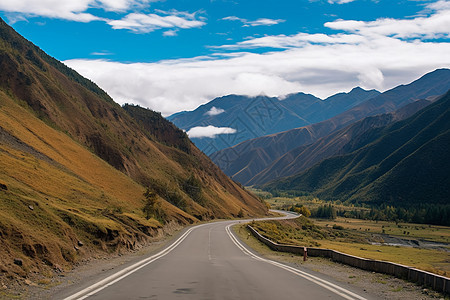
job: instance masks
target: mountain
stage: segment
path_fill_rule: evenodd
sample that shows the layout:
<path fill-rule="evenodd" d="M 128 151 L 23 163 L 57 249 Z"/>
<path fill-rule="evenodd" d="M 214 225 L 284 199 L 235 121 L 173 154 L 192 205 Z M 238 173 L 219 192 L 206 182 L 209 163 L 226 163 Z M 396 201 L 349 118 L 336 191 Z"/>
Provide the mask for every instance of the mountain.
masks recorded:
<path fill-rule="evenodd" d="M 192 141 L 203 151 L 208 154 L 212 153 L 250 139 L 323 121 L 355 106 L 362 102 L 379 94 L 376 90 L 367 91 L 358 87 L 347 93 L 340 93 L 322 100 L 312 95 L 301 93 L 292 94 L 287 96 L 282 100 L 276 98 L 263 96 L 252 97 L 233 95 L 217 98 L 193 111 L 177 113 L 167 118 L 181 128 L 187 131 L 195 127 L 204 127 L 208 126 L 233 128 L 237 132 L 233 134 L 224 134 L 212 137 L 193 137 Z"/>
<path fill-rule="evenodd" d="M 231 180 L 205 155 L 193 145 L 184 132 L 155 112 L 133 105 L 119 106 L 98 86 L 50 56 L 22 37 L 0 19 L 0 258 L 0 271 L 15 279 L 69 268 L 78 261 L 92 256 L 141 247 L 156 237 L 187 224 L 209 219 L 264 215 L 267 211 L 266 205 Z"/>
<path fill-rule="evenodd" d="M 279 178 L 291 176 L 301 172 L 311 167 L 324 159 L 339 155 L 343 155 L 354 150 L 351 145 L 356 140 L 366 140 L 369 138 L 368 133 L 371 129 L 382 127 L 394 122 L 405 119 L 409 117 L 421 109 L 432 103 L 432 101 L 423 99 L 412 103 L 400 108 L 395 112 L 368 117 L 354 123 L 342 129 L 334 131 L 329 135 L 319 139 L 311 144 L 292 149 L 255 176 L 245 184 L 252 185 L 259 185 L 264 184 Z"/>
<path fill-rule="evenodd" d="M 347 201 L 354 203 L 365 203 L 379 205 L 392 205 L 404 207 L 410 207 L 433 204 L 448 205 L 450 192 L 450 156 L 448 155 L 450 146 L 450 91 L 434 103 L 421 110 L 409 118 L 384 127 L 373 129 L 367 132 L 368 138 L 364 141 L 358 138 L 351 142 L 351 147 L 356 150 L 348 154 L 327 159 L 315 165 L 306 171 L 297 175 L 270 183 L 265 187 L 271 190 L 291 190 L 311 192 L 324 199 Z M 444 221 L 448 224 L 448 218 Z"/>
<path fill-rule="evenodd" d="M 319 139 L 328 135 L 334 131 L 345 127 L 368 116 L 392 112 L 408 104 L 418 100 L 446 93 L 450 87 L 450 69 L 440 69 L 429 73 L 409 84 L 396 87 L 364 102 L 330 119 L 310 125 L 246 141 L 232 147 L 221 150 L 209 156 L 224 172 L 235 180 L 245 185 L 255 176 L 291 150 L 313 143 Z"/>

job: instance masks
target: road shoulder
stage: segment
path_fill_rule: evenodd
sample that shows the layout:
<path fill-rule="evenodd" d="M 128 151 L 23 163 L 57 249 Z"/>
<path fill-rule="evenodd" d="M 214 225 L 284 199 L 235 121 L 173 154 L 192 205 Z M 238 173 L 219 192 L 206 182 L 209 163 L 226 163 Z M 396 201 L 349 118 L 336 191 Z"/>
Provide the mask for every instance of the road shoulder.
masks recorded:
<path fill-rule="evenodd" d="M 309 257 L 305 263 L 302 256 L 292 254 L 273 251 L 253 237 L 247 229 L 245 223 L 240 223 L 232 228 L 237 237 L 249 248 L 259 255 L 265 258 L 287 264 L 308 272 L 326 276 L 335 282 L 347 284 L 368 294 L 380 299 L 400 300 L 405 299 L 444 299 L 443 295 L 417 285 L 389 275 L 366 271 L 331 261 L 325 258 Z"/>

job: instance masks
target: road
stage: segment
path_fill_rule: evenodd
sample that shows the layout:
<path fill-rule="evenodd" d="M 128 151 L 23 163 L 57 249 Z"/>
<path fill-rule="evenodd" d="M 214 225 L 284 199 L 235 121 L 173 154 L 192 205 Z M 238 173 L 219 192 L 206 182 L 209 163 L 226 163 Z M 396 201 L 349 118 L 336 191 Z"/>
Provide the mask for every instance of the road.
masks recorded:
<path fill-rule="evenodd" d="M 230 226 L 237 221 L 225 221 L 200 225 L 189 229 L 169 246 L 160 252 L 70 296 L 64 300 L 83 299 L 235 299 L 272 299 L 368 299 L 368 295 L 360 296 L 349 287 L 343 287 L 298 269 L 259 257 L 250 251 L 231 233 Z"/>

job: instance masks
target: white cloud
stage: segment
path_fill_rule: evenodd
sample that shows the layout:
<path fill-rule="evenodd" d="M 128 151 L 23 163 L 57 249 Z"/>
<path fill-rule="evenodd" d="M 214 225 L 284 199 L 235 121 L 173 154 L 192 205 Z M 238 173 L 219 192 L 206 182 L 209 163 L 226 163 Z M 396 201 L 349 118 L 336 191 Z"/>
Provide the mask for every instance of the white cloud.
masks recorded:
<path fill-rule="evenodd" d="M 68 65 L 99 84 L 119 103 L 132 102 L 161 112 L 167 115 L 183 110 L 191 110 L 216 97 L 228 94 L 241 94 L 255 96 L 264 93 L 270 96 L 276 96 L 303 91 L 323 97 L 359 86 L 369 89 L 375 88 L 383 90 L 412 81 L 425 73 L 441 67 L 450 67 L 450 43 L 407 42 L 391 38 L 383 38 L 359 44 L 341 44 L 331 45 L 309 44 L 301 48 L 263 54 L 242 53 L 238 56 L 219 58 L 164 61 L 146 64 L 140 63 L 128 64 L 99 60 L 77 60 L 65 61 Z"/>
<path fill-rule="evenodd" d="M 12 13 L 20 13 L 29 16 L 41 16 L 81 22 L 88 22 L 105 19 L 98 17 L 86 12 L 89 8 L 100 8 L 109 11 L 123 11 L 133 7 L 145 5 L 150 0 L 62 0 L 16 0 L 12 1 L 0 1 L 0 10 Z"/>
<path fill-rule="evenodd" d="M 163 34 L 163 36 L 168 36 L 170 37 L 177 36 L 178 30 L 167 30 L 169 31 L 165 31 Z"/>
<path fill-rule="evenodd" d="M 217 108 L 213 106 L 209 111 L 205 113 L 205 115 L 212 116 L 218 115 L 224 113 L 225 111 L 224 109 L 218 108 Z"/>
<path fill-rule="evenodd" d="M 235 21 L 239 21 L 243 23 L 244 25 L 242 26 L 270 26 L 285 22 L 285 20 L 281 19 L 274 19 L 262 18 L 252 21 L 234 16 L 230 16 L 220 19 L 222 20 Z"/>
<path fill-rule="evenodd" d="M 328 3 L 333 4 L 342 4 L 349 3 L 354 1 L 356 0 L 328 0 Z"/>
<path fill-rule="evenodd" d="M 150 2 L 159 0 L 42 0 L 38 1 L 34 0 L 15 0 L 13 1 L 0 1 L 0 11 L 11 12 L 10 19 L 13 21 L 23 20 L 27 17 L 41 16 L 60 19 L 82 22 L 101 21 L 105 22 L 115 29 L 126 29 L 138 33 L 147 33 L 158 29 L 171 28 L 178 28 L 185 29 L 199 27 L 206 25 L 202 16 L 197 17 L 197 12 L 194 13 L 182 12 L 176 10 L 166 11 L 157 10 L 157 14 L 130 13 L 119 19 L 109 19 L 96 16 L 86 12 L 89 8 L 98 8 L 107 11 L 111 11 L 125 13 L 130 10 L 145 7 Z M 176 35 L 176 31 L 170 30 L 164 33 L 165 36 L 172 36 Z"/>
<path fill-rule="evenodd" d="M 233 45 L 224 45 L 210 48 L 225 49 L 247 49 L 268 47 L 269 48 L 296 48 L 303 47 L 309 44 L 354 44 L 363 42 L 367 40 L 365 37 L 355 34 L 337 34 L 331 35 L 321 34 L 317 34 L 297 33 L 299 34 L 288 36 L 284 35 L 270 36 L 249 39 Z"/>
<path fill-rule="evenodd" d="M 108 51 L 100 51 L 98 52 L 92 52 L 91 55 L 98 56 L 109 56 L 114 54 Z"/>
<path fill-rule="evenodd" d="M 424 17 L 418 17 L 411 19 L 396 19 L 384 18 L 369 22 L 350 20 L 338 20 L 325 23 L 324 26 L 335 30 L 340 30 L 354 33 L 369 37 L 378 36 L 389 36 L 397 38 L 425 38 L 429 39 L 446 38 L 450 38 L 450 1 L 438 1 L 427 6 L 428 9 L 435 10 L 434 14 Z"/>
<path fill-rule="evenodd" d="M 254 21 L 250 21 L 246 22 L 246 25 L 251 26 L 270 26 L 275 25 L 280 23 L 285 22 L 285 20 L 279 19 L 273 19 L 261 18 Z"/>
<path fill-rule="evenodd" d="M 183 110 L 192 110 L 216 97 L 231 94 L 279 96 L 300 91 L 310 93 L 323 98 L 333 94 L 359 86 L 368 89 L 375 88 L 382 91 L 411 81 L 437 68 L 450 68 L 450 44 L 447 39 L 450 26 L 447 26 L 450 18 L 448 5 L 449 1 L 440 1 L 426 6 L 428 17 L 422 16 L 406 20 L 383 19 L 370 22 L 351 20 L 340 20 L 325 24 L 330 28 L 342 31 L 335 34 L 317 34 L 299 33 L 291 36 L 281 35 L 250 39 L 236 44 L 217 47 L 239 50 L 234 52 L 218 52 L 206 57 L 163 61 L 152 63 L 135 63 L 129 64 L 100 60 L 73 60 L 65 62 L 70 66 L 97 83 L 103 88 L 119 103 L 135 103 L 161 112 L 167 115 Z M 283 50 L 260 54 L 244 52 L 240 49 L 266 47 L 278 48 Z"/>
<path fill-rule="evenodd" d="M 163 28 L 182 28 L 184 29 L 204 26 L 206 24 L 202 21 L 191 19 L 187 19 L 183 17 L 176 15 L 161 16 L 156 14 L 148 14 L 132 13 L 127 15 L 121 20 L 113 20 L 106 22 L 110 25 L 115 29 L 127 29 L 135 32 L 144 33 L 152 32 L 152 31 Z"/>
<path fill-rule="evenodd" d="M 203 127 L 194 127 L 190 129 L 187 133 L 190 138 L 214 138 L 218 135 L 225 134 L 232 134 L 236 133 L 236 129 L 231 128 L 227 127 L 217 127 L 210 125 L 209 126 Z"/>
<path fill-rule="evenodd" d="M 439 0 L 439 1 L 432 3 L 428 4 L 427 7 L 429 9 L 438 11 L 441 10 L 450 10 L 450 1 L 446 0 Z"/>

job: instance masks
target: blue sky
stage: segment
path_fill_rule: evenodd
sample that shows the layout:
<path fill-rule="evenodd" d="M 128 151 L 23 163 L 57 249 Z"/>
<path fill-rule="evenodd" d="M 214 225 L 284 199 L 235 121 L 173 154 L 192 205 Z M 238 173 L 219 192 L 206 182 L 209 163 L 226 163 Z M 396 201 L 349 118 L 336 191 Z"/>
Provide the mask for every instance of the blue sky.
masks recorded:
<path fill-rule="evenodd" d="M 64 62 L 101 86 L 119 103 L 135 103 L 160 111 L 166 115 L 182 110 L 191 110 L 215 97 L 233 93 L 239 94 L 280 96 L 299 91 L 311 93 L 322 98 L 358 86 L 368 89 L 374 88 L 382 91 L 414 79 L 437 68 L 450 67 L 450 1 L 390 0 L 244 0 L 166 0 L 0 0 L 0 16 L 21 34 L 51 55 Z"/>

